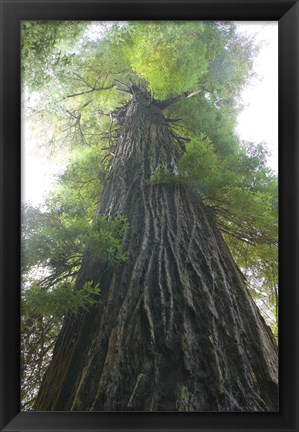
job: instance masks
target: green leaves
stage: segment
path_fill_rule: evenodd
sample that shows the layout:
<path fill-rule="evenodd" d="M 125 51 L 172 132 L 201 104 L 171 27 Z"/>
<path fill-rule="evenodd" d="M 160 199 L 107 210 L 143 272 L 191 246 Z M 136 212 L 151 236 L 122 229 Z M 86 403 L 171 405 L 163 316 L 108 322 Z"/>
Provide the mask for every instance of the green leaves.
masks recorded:
<path fill-rule="evenodd" d="M 69 219 L 72 216 L 78 219 L 82 217 L 91 220 L 94 216 L 96 208 L 102 188 L 102 182 L 105 175 L 105 168 L 103 165 L 104 154 L 99 145 L 95 146 L 82 146 L 72 152 L 67 168 L 60 177 L 57 185 L 55 194 L 49 197 L 48 203 L 50 207 L 55 208 L 61 213 L 65 213 Z"/>
<path fill-rule="evenodd" d="M 156 168 L 154 172 L 148 180 L 148 184 L 164 184 L 171 183 L 175 182 L 174 174 L 172 172 L 169 167 L 165 164 L 161 164 L 156 167 Z"/>
<path fill-rule="evenodd" d="M 40 217 L 42 221 L 38 221 L 40 228 L 33 232 L 25 233 L 22 245 L 22 270 L 27 278 L 31 279 L 30 274 L 31 269 L 36 268 L 41 266 L 47 268 L 46 286 L 49 287 L 56 283 L 69 278 L 74 279 L 78 272 L 84 253 L 88 250 L 97 254 L 99 263 L 105 263 L 105 265 L 114 266 L 126 259 L 126 256 L 121 253 L 121 243 L 122 237 L 127 225 L 122 217 L 115 220 L 109 220 L 103 217 L 98 217 L 93 224 L 84 217 L 76 218 L 72 212 L 70 219 L 66 213 L 60 213 L 55 210 L 46 214 L 41 213 Z M 45 285 L 43 279 L 40 284 Z"/>
<path fill-rule="evenodd" d="M 206 48 L 201 38 L 204 27 L 202 23 L 196 22 L 186 22 L 182 23 L 176 22 L 159 22 L 157 23 L 149 22 L 145 25 L 142 23 L 136 23 L 130 39 L 130 46 L 127 50 L 127 56 L 130 62 L 132 69 L 142 78 L 146 80 L 149 89 L 155 98 L 162 99 L 195 89 L 200 78 L 207 71 L 207 64 L 205 58 Z"/>
<path fill-rule="evenodd" d="M 59 297 L 62 293 L 74 291 L 65 304 L 70 311 L 72 306 L 76 309 L 76 301 L 81 294 L 75 293 L 73 288 L 84 254 L 89 251 L 96 255 L 99 265 L 114 268 L 126 259 L 126 255 L 122 253 L 121 245 L 123 236 L 128 226 L 125 219 L 121 216 L 113 220 L 100 216 L 94 218 L 95 210 L 101 186 L 98 173 L 102 157 L 98 149 L 88 148 L 73 157 L 67 169 L 60 177 L 56 192 L 45 202 L 43 211 L 32 207 L 28 204 L 23 207 L 22 216 L 22 270 L 24 287 L 28 298 L 34 299 L 35 305 L 38 300 L 38 291 L 40 295 L 40 303 L 47 302 L 47 297 L 54 308 L 56 302 L 57 309 L 61 308 Z M 88 291 L 83 287 L 83 294 Z M 29 297 L 31 290 L 33 297 Z"/>
<path fill-rule="evenodd" d="M 44 204 L 42 210 L 25 204 L 22 209 L 22 294 L 21 301 L 22 351 L 23 355 L 22 366 L 22 393 L 23 403 L 26 409 L 31 408 L 44 372 L 50 360 L 54 343 L 59 332 L 64 318 L 67 314 L 75 319 L 76 315 L 88 310 L 101 300 L 99 284 L 95 281 L 87 281 L 80 287 L 76 281 L 84 254 L 89 253 L 96 257 L 97 265 L 105 270 L 114 269 L 126 260 L 127 256 L 122 250 L 122 240 L 128 226 L 124 217 L 109 219 L 102 216 L 94 217 L 101 186 L 98 173 L 101 168 L 102 155 L 99 148 L 85 148 L 80 152 L 75 152 L 68 167 L 60 177 L 56 190 Z"/>
<path fill-rule="evenodd" d="M 188 183 L 194 186 L 200 191 L 201 195 L 207 197 L 211 196 L 219 180 L 218 172 L 219 166 L 218 159 L 211 142 L 204 134 L 200 134 L 196 139 L 190 140 L 192 141 L 186 145 L 186 152 L 179 161 L 179 169 L 181 173 L 185 178 Z"/>
<path fill-rule="evenodd" d="M 22 313 L 26 316 L 38 316 L 42 317 L 53 316 L 57 318 L 62 317 L 68 313 L 75 314 L 82 310 L 88 310 L 98 299 L 100 291 L 98 284 L 94 286 L 92 281 L 89 281 L 84 284 L 80 290 L 77 290 L 72 283 L 65 281 L 67 282 L 58 283 L 53 290 L 41 290 L 39 285 L 37 283 L 33 283 L 29 288 L 23 291 L 22 304 Z"/>
<path fill-rule="evenodd" d="M 100 37 L 92 41 L 83 30 L 92 28 L 90 22 L 46 22 L 22 21 L 22 39 L 23 55 L 22 59 L 23 83 L 31 88 L 39 90 L 39 99 L 35 103 L 34 127 L 38 127 L 37 136 L 55 151 L 90 145 L 97 146 L 100 136 L 111 130 L 110 112 L 129 98 L 128 94 L 119 91 L 116 84 L 117 80 L 128 84 L 134 82 L 148 88 L 156 99 L 164 99 L 187 92 L 200 91 L 195 97 L 182 102 L 173 109 L 183 121 L 185 130 L 194 135 L 204 133 L 213 143 L 216 148 L 229 153 L 232 145 L 236 145 L 236 138 L 231 134 L 234 121 L 235 98 L 248 77 L 254 50 L 251 42 L 243 39 L 236 33 L 234 24 L 229 22 L 176 21 L 115 23 L 106 27 L 104 22 L 92 23 L 93 28 L 99 30 Z M 220 104 L 222 109 L 216 108 L 215 104 Z"/>
<path fill-rule="evenodd" d="M 66 51 L 66 49 L 70 48 L 76 39 L 86 27 L 87 22 L 61 21 L 21 21 L 21 68 L 23 80 L 34 89 L 40 89 L 46 82 L 50 81 L 53 73 L 53 69 L 59 62 L 63 62 L 65 66 L 69 63 L 70 57 L 66 53 L 62 53 L 62 50 Z"/>

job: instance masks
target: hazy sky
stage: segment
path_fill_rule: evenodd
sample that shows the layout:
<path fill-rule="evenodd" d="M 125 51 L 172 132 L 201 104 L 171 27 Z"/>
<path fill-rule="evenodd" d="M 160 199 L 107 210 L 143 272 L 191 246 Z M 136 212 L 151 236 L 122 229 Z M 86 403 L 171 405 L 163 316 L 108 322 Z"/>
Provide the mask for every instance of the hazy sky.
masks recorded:
<path fill-rule="evenodd" d="M 252 22 L 246 22 L 238 23 L 239 30 L 251 35 L 257 43 L 263 43 L 263 46 L 254 63 L 254 69 L 257 74 L 257 78 L 246 88 L 242 95 L 242 100 L 248 106 L 239 114 L 238 121 L 237 132 L 242 139 L 257 143 L 262 142 L 266 143 L 272 155 L 269 161 L 269 165 L 274 171 L 278 172 L 278 21 L 256 23 Z"/>
<path fill-rule="evenodd" d="M 254 69 L 258 77 L 249 84 L 242 94 L 242 100 L 246 106 L 238 118 L 238 125 L 236 131 L 241 139 L 255 143 L 266 142 L 272 155 L 269 160 L 269 164 L 273 170 L 277 172 L 278 156 L 278 22 L 237 22 L 239 30 L 248 34 L 258 43 L 262 42 L 263 46 L 254 63 Z M 22 201 L 30 201 L 35 205 L 39 204 L 42 200 L 44 193 L 50 190 L 54 180 L 54 175 L 62 168 L 59 164 L 50 160 L 46 155 L 36 154 L 34 145 L 35 137 L 29 132 L 29 124 L 23 122 L 22 129 Z"/>

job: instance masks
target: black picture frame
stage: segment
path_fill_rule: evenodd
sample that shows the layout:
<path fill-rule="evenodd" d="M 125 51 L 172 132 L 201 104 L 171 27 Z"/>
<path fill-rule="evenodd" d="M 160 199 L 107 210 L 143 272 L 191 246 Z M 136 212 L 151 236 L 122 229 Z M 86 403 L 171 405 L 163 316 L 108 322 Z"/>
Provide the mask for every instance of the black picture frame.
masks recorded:
<path fill-rule="evenodd" d="M 264 431 L 287 432 L 298 431 L 298 371 L 298 313 L 298 277 L 297 272 L 298 256 L 298 154 L 299 76 L 298 72 L 299 34 L 299 3 L 293 0 L 186 0 L 168 1 L 162 0 L 140 1 L 100 0 L 0 0 L 1 10 L 1 125 L 1 263 L 1 377 L 1 431 L 131 431 L 231 431 L 257 432 Z M 19 350 L 20 298 L 20 193 L 21 177 L 20 162 L 21 158 L 20 83 L 20 23 L 21 19 L 76 20 L 181 19 L 238 20 L 254 21 L 265 20 L 277 20 L 279 24 L 279 200 L 280 204 L 279 255 L 280 318 L 279 331 L 280 411 L 276 413 L 148 413 L 121 412 L 117 413 L 103 412 L 20 412 Z"/>

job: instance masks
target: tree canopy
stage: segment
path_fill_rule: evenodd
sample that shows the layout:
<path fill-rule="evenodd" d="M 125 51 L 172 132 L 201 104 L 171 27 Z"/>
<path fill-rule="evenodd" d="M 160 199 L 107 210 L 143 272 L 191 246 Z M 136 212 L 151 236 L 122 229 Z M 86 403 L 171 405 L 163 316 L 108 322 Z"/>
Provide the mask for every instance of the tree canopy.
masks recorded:
<path fill-rule="evenodd" d="M 146 89 L 165 111 L 172 132 L 180 146 L 181 155 L 177 171 L 170 166 L 159 165 L 147 182 L 152 183 L 181 183 L 190 185 L 202 198 L 221 231 L 234 258 L 247 280 L 248 286 L 270 325 L 277 332 L 277 233 L 278 215 L 277 177 L 267 165 L 267 153 L 263 144 L 243 143 L 235 133 L 236 118 L 240 108 L 239 96 L 252 74 L 252 62 L 257 50 L 252 41 L 239 34 L 233 22 L 208 22 L 186 21 L 93 23 L 85 22 L 52 22 L 22 21 L 22 81 L 25 92 L 37 96 L 28 113 L 44 151 L 69 153 L 69 164 L 58 180 L 56 189 L 46 200 L 42 208 L 34 208 L 28 203 L 24 205 L 22 224 L 22 265 L 23 399 L 26 409 L 31 407 L 63 318 L 70 312 L 78 313 L 100 299 L 100 288 L 91 281 L 83 286 L 76 286 L 75 281 L 84 252 L 97 248 L 100 261 L 113 268 L 128 259 L 121 249 L 121 241 L 126 229 L 130 229 L 130 222 L 123 218 L 111 219 L 94 216 L 103 184 L 113 160 L 123 112 L 128 103 L 130 90 L 134 86 Z"/>

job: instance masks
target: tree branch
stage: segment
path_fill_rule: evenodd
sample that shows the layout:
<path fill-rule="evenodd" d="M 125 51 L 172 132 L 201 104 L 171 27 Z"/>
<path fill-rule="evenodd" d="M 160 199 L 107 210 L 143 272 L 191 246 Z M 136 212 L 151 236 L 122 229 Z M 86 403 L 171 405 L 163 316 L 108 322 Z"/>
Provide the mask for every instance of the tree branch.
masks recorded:
<path fill-rule="evenodd" d="M 107 87 L 102 87 L 92 88 L 91 90 L 85 91 L 84 91 L 77 93 L 69 95 L 67 95 L 64 99 L 78 96 L 91 93 L 96 91 L 107 90 L 114 88 L 116 86 L 113 84 Z"/>
<path fill-rule="evenodd" d="M 202 89 L 198 89 L 191 92 L 185 92 L 180 95 L 174 97 L 166 100 L 164 101 L 154 103 L 162 110 L 168 108 L 173 105 L 178 101 L 185 98 L 189 98 L 194 96 L 198 94 L 202 91 Z"/>

